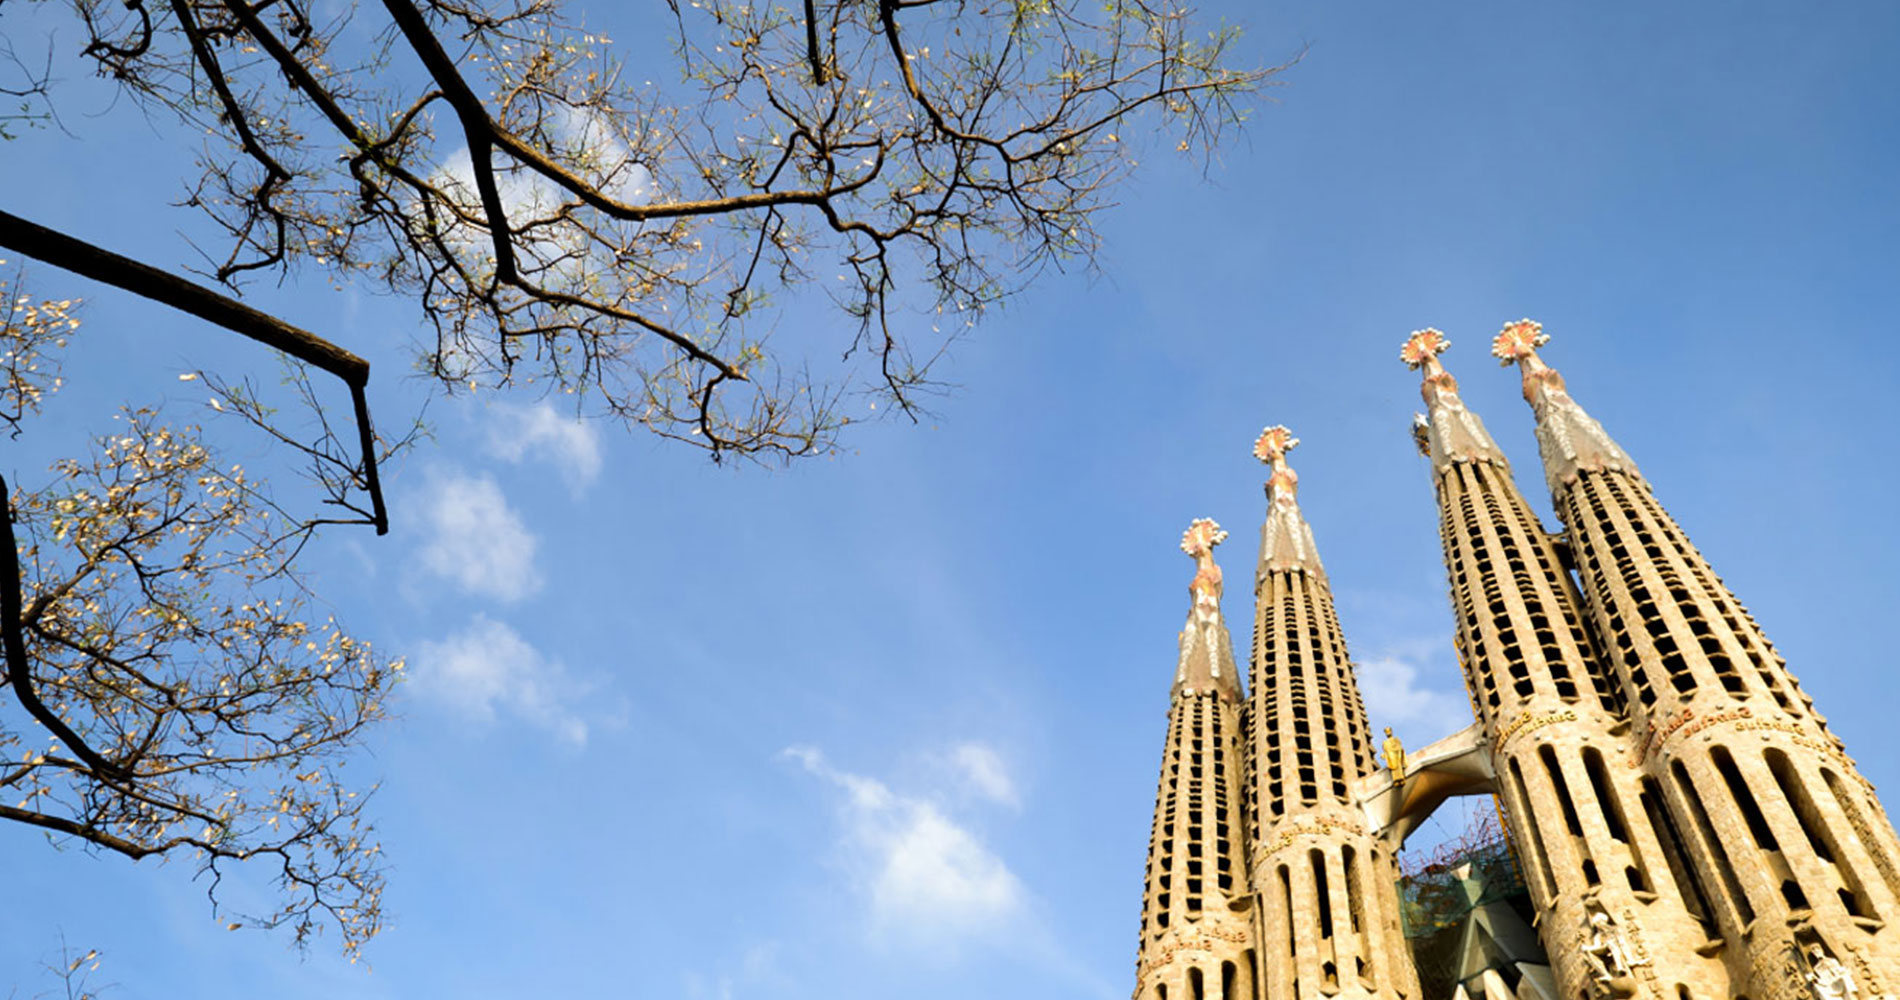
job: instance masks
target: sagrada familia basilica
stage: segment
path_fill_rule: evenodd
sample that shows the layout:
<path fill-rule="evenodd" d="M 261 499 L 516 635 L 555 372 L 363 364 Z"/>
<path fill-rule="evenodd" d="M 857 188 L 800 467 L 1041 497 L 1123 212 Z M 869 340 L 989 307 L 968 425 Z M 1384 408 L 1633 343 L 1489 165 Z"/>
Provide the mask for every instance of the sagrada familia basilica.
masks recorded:
<path fill-rule="evenodd" d="M 1409 832 L 1450 796 L 1495 795 L 1516 869 L 1529 894 L 1519 920 L 1507 908 L 1475 907 L 1462 932 L 1460 968 L 1441 995 L 1467 1000 L 1583 1000 L 1636 997 L 1664 1000 L 1857 1000 L 1899 996 L 1900 841 L 1874 792 L 1751 616 L 1664 509 L 1634 463 L 1540 358 L 1541 326 L 1526 319 L 1503 327 L 1492 353 L 1519 368 L 1561 533 L 1547 532 L 1517 486 L 1510 466 L 1439 360 L 1449 343 L 1435 329 L 1413 333 L 1400 357 L 1424 375 L 1417 444 L 1430 461 L 1461 663 L 1477 721 L 1468 729 L 1409 753 L 1388 735 L 1375 745 L 1288 454 L 1297 443 L 1283 426 L 1264 431 L 1254 452 L 1269 467 L 1249 671 L 1244 685 L 1220 608 L 1222 575 L 1211 553 L 1227 535 L 1208 519 L 1193 522 L 1181 544 L 1197 565 L 1174 683 L 1143 897 L 1135 1000 L 1427 999 L 1408 937 L 1395 855 Z"/>

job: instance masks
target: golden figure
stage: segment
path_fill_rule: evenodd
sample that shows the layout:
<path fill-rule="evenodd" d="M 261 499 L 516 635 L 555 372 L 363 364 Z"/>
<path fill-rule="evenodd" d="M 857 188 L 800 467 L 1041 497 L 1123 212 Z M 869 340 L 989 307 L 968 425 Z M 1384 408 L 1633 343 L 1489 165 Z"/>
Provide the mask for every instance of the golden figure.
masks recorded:
<path fill-rule="evenodd" d="M 1406 775 L 1406 755 L 1401 740 L 1393 734 L 1391 727 L 1384 727 L 1384 734 L 1383 748 L 1385 763 L 1391 774 L 1394 784 L 1402 782 Z"/>

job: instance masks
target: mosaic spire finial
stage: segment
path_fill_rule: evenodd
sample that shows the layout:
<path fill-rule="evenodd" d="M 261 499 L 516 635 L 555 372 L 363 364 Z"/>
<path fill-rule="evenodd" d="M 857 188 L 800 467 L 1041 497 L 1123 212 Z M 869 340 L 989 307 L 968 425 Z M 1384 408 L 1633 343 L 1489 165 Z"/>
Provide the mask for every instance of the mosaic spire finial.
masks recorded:
<path fill-rule="evenodd" d="M 1255 442 L 1253 453 L 1257 459 L 1266 464 L 1272 464 L 1284 460 L 1286 453 L 1299 445 L 1299 439 L 1293 437 L 1289 429 L 1283 425 L 1276 425 L 1264 429 Z"/>
<path fill-rule="evenodd" d="M 1505 324 L 1492 343 L 1492 353 L 1504 366 L 1519 365 L 1524 398 L 1532 407 L 1537 419 L 1536 434 L 1548 484 L 1554 498 L 1561 495 L 1581 469 L 1620 469 L 1634 476 L 1640 476 L 1633 462 L 1599 425 L 1569 396 L 1563 377 L 1540 358 L 1536 349 L 1549 342 L 1541 324 L 1528 318 Z"/>
<path fill-rule="evenodd" d="M 1558 391 L 1563 391 L 1564 385 L 1561 375 L 1544 363 L 1535 350 L 1549 342 L 1549 335 L 1545 334 L 1541 323 L 1525 318 L 1505 324 L 1492 342 L 1491 353 L 1504 368 L 1516 364 L 1520 366 L 1525 398 L 1535 406 L 1534 394 L 1542 385 L 1554 385 Z"/>
<path fill-rule="evenodd" d="M 1542 323 L 1526 318 L 1505 324 L 1493 341 L 1491 354 L 1500 360 L 1500 364 L 1507 367 L 1515 362 L 1535 357 L 1535 349 L 1544 345 L 1550 338 L 1542 332 Z"/>
<path fill-rule="evenodd" d="M 1210 559 L 1213 548 L 1225 541 L 1229 534 L 1211 518 L 1198 518 L 1191 522 L 1189 528 L 1184 532 L 1180 545 L 1183 552 L 1200 561 L 1204 557 Z"/>
<path fill-rule="evenodd" d="M 1298 475 L 1287 463 L 1286 454 L 1300 443 L 1283 424 L 1267 427 L 1256 440 L 1253 450 L 1254 456 L 1272 469 L 1266 487 L 1270 507 L 1263 527 L 1259 573 L 1288 569 L 1302 569 L 1320 578 L 1325 577 L 1314 544 L 1310 527 L 1306 524 L 1297 502 Z"/>
<path fill-rule="evenodd" d="M 1427 327 L 1413 332 L 1401 347 L 1400 358 L 1413 371 L 1425 366 L 1429 377 L 1439 354 L 1450 348 L 1451 344 L 1444 334 L 1436 329 Z"/>
<path fill-rule="evenodd" d="M 1180 540 L 1180 549 L 1196 561 L 1196 573 L 1190 585 L 1192 604 L 1187 628 L 1181 633 L 1181 655 L 1176 675 L 1176 691 L 1214 690 L 1231 699 L 1238 697 L 1237 675 L 1227 634 L 1219 611 L 1223 591 L 1222 572 L 1213 557 L 1213 550 L 1229 536 L 1213 519 L 1199 518 L 1192 521 Z"/>
<path fill-rule="evenodd" d="M 1298 476 L 1287 463 L 1286 455 L 1301 442 L 1283 425 L 1275 425 L 1264 430 L 1256 440 L 1253 451 L 1254 456 L 1273 470 L 1267 485 L 1270 497 L 1277 490 L 1282 490 L 1291 496 L 1297 492 Z"/>
<path fill-rule="evenodd" d="M 1222 592 L 1222 573 L 1213 559 L 1213 549 L 1227 538 L 1228 534 L 1211 518 L 1194 519 L 1183 535 L 1180 545 L 1183 552 L 1196 560 L 1197 572 L 1190 586 L 1197 610 L 1210 612 L 1218 608 Z"/>
<path fill-rule="evenodd" d="M 1442 474 L 1457 461 L 1490 462 L 1508 470 L 1508 463 L 1476 415 L 1466 409 L 1459 394 L 1458 381 L 1440 364 L 1439 355 L 1450 348 L 1450 341 L 1438 329 L 1426 328 L 1412 332 L 1401 348 L 1400 358 L 1409 368 L 1423 372 L 1421 391 L 1428 413 L 1415 421 L 1413 436 L 1422 453 L 1431 457 L 1435 472 Z"/>

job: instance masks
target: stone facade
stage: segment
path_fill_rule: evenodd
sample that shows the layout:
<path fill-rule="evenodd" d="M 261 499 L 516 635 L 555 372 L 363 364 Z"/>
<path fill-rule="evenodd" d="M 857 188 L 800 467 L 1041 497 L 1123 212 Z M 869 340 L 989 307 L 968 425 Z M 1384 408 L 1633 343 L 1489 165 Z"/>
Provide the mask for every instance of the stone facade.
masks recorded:
<path fill-rule="evenodd" d="M 1514 484 L 1509 465 L 1478 419 L 1463 406 L 1455 380 L 1436 357 L 1450 344 L 1428 329 L 1408 339 L 1401 358 L 1425 373 L 1421 391 L 1428 409 L 1426 449 L 1432 463 L 1460 661 L 1494 760 L 1500 804 L 1518 847 L 1560 996 L 1645 996 L 1717 1000 L 1727 995 L 1727 976 L 1711 956 L 1707 905 L 1694 883 L 1684 886 L 1680 849 L 1655 807 L 1656 791 L 1641 785 L 1642 772 L 1629 760 L 1623 690 L 1604 665 L 1561 553 Z"/>
<path fill-rule="evenodd" d="M 1219 603 L 1222 582 L 1211 551 L 1225 535 L 1210 521 L 1195 521 L 1182 544 L 1198 565 L 1174 683 L 1144 898 L 1135 1000 L 1301 1000 L 1338 997 L 1416 998 L 1420 992 L 1400 920 L 1395 854 L 1406 835 L 1449 795 L 1496 794 L 1527 883 L 1550 976 L 1511 983 L 1493 973 L 1459 987 L 1464 996 L 1780 1000 L 1900 998 L 1900 839 L 1873 791 L 1758 626 L 1657 500 L 1632 460 L 1569 395 L 1562 378 L 1538 357 L 1542 328 L 1528 320 L 1506 325 L 1492 353 L 1519 368 L 1562 535 L 1548 533 L 1516 486 L 1508 463 L 1437 357 L 1450 345 L 1434 330 L 1413 334 L 1401 357 L 1424 375 L 1417 441 L 1431 460 L 1459 656 L 1478 725 L 1417 752 L 1409 764 L 1393 739 L 1380 769 L 1323 568 L 1299 506 L 1284 427 L 1263 433 L 1255 455 L 1272 466 L 1255 588 L 1255 630 L 1248 693 L 1243 693 Z"/>
<path fill-rule="evenodd" d="M 1335 612 L 1330 587 L 1297 501 L 1297 476 L 1287 464 L 1286 452 L 1298 443 L 1281 426 L 1263 432 L 1255 454 L 1273 468 L 1267 487 L 1268 507 L 1255 581 L 1256 613 L 1247 717 L 1251 878 L 1258 897 L 1264 996 L 1277 998 L 1366 997 L 1417 997 L 1417 982 L 1399 920 L 1393 850 L 1369 830 L 1355 799 L 1354 787 L 1375 768 L 1365 712 Z"/>
<path fill-rule="evenodd" d="M 1680 848 L 1707 904 L 1716 950 L 1728 972 L 1731 995 L 1767 1000 L 1853 995 L 1881 997 L 1900 987 L 1900 885 L 1894 868 L 1900 845 L 1873 792 L 1761 630 L 1658 501 L 1632 461 L 1569 395 L 1561 376 L 1538 358 L 1542 327 L 1527 320 L 1507 325 L 1494 344 L 1494 354 L 1520 368 L 1555 509 L 1569 532 L 1589 617 L 1629 703 L 1626 759 L 1679 832 Z"/>
<path fill-rule="evenodd" d="M 1211 552 L 1227 536 L 1213 521 L 1195 520 L 1183 537 L 1182 549 L 1196 560 L 1197 572 L 1190 586 L 1191 608 L 1183 632 L 1170 701 L 1169 721 L 1149 849 L 1137 970 L 1136 996 L 1156 1000 L 1247 1000 L 1258 996 L 1252 895 L 1245 879 L 1246 834 L 1242 803 L 1241 688 L 1229 633 L 1220 612 L 1221 576 Z"/>

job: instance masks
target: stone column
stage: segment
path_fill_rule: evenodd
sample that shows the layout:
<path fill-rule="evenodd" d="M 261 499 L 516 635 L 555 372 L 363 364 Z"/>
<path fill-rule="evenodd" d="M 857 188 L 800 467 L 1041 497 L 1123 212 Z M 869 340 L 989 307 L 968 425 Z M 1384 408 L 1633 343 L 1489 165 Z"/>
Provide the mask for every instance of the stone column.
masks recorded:
<path fill-rule="evenodd" d="M 1721 955 L 1740 994 L 1760 1000 L 1856 995 L 1869 998 L 1900 990 L 1900 881 L 1895 865 L 1900 846 L 1870 787 L 1752 618 L 1661 506 L 1631 459 L 1569 395 L 1563 380 L 1535 352 L 1547 340 L 1539 324 L 1526 320 L 1507 325 L 1493 344 L 1494 355 L 1520 367 L 1525 397 L 1534 410 L 1546 479 L 1574 549 L 1586 605 L 1630 706 L 1633 728 L 1627 761 L 1642 774 L 1641 793 L 1667 815 L 1712 907 Z"/>
<path fill-rule="evenodd" d="M 1463 405 L 1455 380 L 1437 360 L 1449 343 L 1435 330 L 1424 330 L 1407 340 L 1401 359 L 1424 372 L 1421 448 L 1431 457 L 1461 665 L 1496 762 L 1501 803 L 1536 905 L 1538 931 L 1564 997 L 1693 997 L 1714 1000 L 1730 995 L 1725 967 L 1707 956 L 1706 908 L 1694 883 L 1686 884 L 1679 848 L 1643 791 L 1627 752 L 1629 727 L 1619 683 L 1604 667 L 1559 550 L 1515 486 L 1508 464 L 1479 419 Z"/>
<path fill-rule="evenodd" d="M 1273 468 L 1267 487 L 1268 506 L 1256 579 L 1256 615 L 1248 711 L 1250 780 L 1251 879 L 1261 901 L 1259 914 L 1265 997 L 1271 1000 L 1342 997 L 1418 998 L 1417 974 L 1398 920 L 1395 859 L 1369 830 L 1352 792 L 1359 779 L 1374 769 L 1370 732 L 1325 573 L 1297 502 L 1297 476 L 1286 462 L 1286 453 L 1298 443 L 1283 426 L 1264 431 L 1254 453 Z"/>
<path fill-rule="evenodd" d="M 1220 612 L 1221 576 L 1211 552 L 1227 535 L 1212 520 L 1195 520 L 1183 537 L 1182 548 L 1197 561 L 1197 573 L 1190 587 L 1192 605 L 1180 641 L 1179 658 L 1171 691 L 1169 721 L 1149 850 L 1134 1000 L 1258 1000 L 1252 895 L 1245 876 L 1246 834 L 1241 798 L 1244 775 L 1240 740 L 1242 695 L 1229 634 Z"/>

